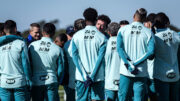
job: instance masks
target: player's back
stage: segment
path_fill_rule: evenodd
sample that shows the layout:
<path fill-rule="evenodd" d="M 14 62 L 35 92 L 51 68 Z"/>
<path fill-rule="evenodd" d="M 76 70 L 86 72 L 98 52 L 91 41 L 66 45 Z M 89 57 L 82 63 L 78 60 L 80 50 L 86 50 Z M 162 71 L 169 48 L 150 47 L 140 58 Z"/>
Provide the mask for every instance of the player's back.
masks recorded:
<path fill-rule="evenodd" d="M 151 31 L 147 28 L 141 23 L 137 22 L 133 22 L 132 24 L 122 27 L 122 30 L 124 27 L 124 31 L 122 31 L 123 41 L 125 45 L 124 47 L 126 52 L 128 55 L 132 60 L 136 60 L 146 53 L 147 49 L 147 45 L 149 40 L 150 40 L 151 36 Z"/>
<path fill-rule="evenodd" d="M 116 46 L 118 45 L 116 45 L 117 43 L 117 37 L 115 36 L 111 36 L 113 37 L 110 37 L 107 43 L 106 51 L 105 56 L 105 88 L 111 90 L 118 90 L 118 85 L 117 85 L 119 82 L 120 74 L 119 76 L 120 64 L 120 58 L 118 54 Z"/>
<path fill-rule="evenodd" d="M 89 75 L 91 75 L 94 69 L 98 56 L 99 53 L 98 53 L 101 46 L 105 43 L 106 39 L 106 37 L 100 32 L 99 32 L 95 26 L 86 26 L 85 28 L 79 31 L 73 36 L 73 40 L 78 50 L 78 53 L 83 66 Z M 104 72 L 103 74 L 104 68 L 102 64 L 97 74 L 97 78 L 95 79 L 102 80 L 104 79 Z M 82 78 L 79 73 L 79 71 L 77 71 L 79 76 L 75 78 L 81 80 L 82 80 Z M 85 73 L 82 67 L 81 67 L 83 71 L 83 73 Z"/>
<path fill-rule="evenodd" d="M 48 84 L 53 82 L 57 82 L 57 78 L 56 74 L 57 68 L 57 61 L 59 57 L 62 50 L 61 48 L 54 44 L 52 39 L 46 37 L 42 37 L 42 39 L 37 41 L 35 41 L 32 43 L 31 43 L 29 48 L 30 50 L 32 64 L 33 72 L 33 82 L 36 82 L 34 83 L 40 85 L 45 84 L 43 83 Z M 37 82 L 39 81 L 37 80 L 43 81 L 41 82 Z M 44 81 L 44 83 L 43 82 Z"/>
<path fill-rule="evenodd" d="M 22 61 L 22 54 L 23 48 L 27 48 L 27 47 L 24 41 L 18 40 L 14 40 L 16 41 L 11 42 L 0 47 L 0 65 L 1 69 L 0 67 L 1 79 L 1 87 L 8 88 L 13 88 L 26 85 L 25 79 L 25 75 L 23 70 Z M 27 54 L 28 53 L 24 54 L 27 55 Z"/>
<path fill-rule="evenodd" d="M 147 53 L 147 50 L 148 44 L 152 36 L 151 30 L 145 27 L 142 23 L 138 22 L 134 22 L 130 24 L 123 27 L 119 30 L 119 35 L 120 33 L 123 38 L 124 48 L 124 49 L 127 54 L 132 61 L 135 62 L 137 61 Z M 147 76 L 147 61 L 146 61 L 142 63 L 136 68 L 138 68 L 140 72 L 135 76 L 139 77 L 143 77 Z M 133 76 L 133 77 L 136 75 L 133 75 L 128 71 L 123 62 L 121 62 L 121 66 L 122 68 L 120 69 L 120 73 L 127 76 Z"/>
<path fill-rule="evenodd" d="M 177 54 L 180 41 L 180 35 L 177 33 L 173 31 L 168 28 L 166 29 L 160 29 L 156 31 L 161 31 L 156 34 L 155 35 L 155 42 L 156 40 L 155 49 L 155 62 L 154 69 L 155 67 L 154 73 L 155 71 L 154 75 L 157 79 L 157 77 L 160 79 L 164 81 L 175 81 L 179 78 L 178 65 Z M 163 74 L 168 74 L 168 71 L 176 74 L 176 77 L 172 79 L 168 78 Z"/>

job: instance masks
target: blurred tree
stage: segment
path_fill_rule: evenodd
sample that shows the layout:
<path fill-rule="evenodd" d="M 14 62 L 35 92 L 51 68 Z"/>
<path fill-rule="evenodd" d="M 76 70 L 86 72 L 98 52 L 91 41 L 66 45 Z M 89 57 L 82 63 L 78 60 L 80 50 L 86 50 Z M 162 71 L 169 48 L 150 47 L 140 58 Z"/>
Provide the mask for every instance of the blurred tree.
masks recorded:
<path fill-rule="evenodd" d="M 180 32 L 180 29 L 177 27 L 173 25 L 168 26 L 171 27 L 169 28 L 177 32 Z"/>

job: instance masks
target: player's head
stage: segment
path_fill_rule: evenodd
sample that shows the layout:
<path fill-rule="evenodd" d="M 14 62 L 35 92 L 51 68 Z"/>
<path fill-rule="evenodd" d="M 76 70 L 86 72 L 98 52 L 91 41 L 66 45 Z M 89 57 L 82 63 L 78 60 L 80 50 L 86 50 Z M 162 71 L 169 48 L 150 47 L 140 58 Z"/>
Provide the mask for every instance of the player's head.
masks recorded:
<path fill-rule="evenodd" d="M 73 26 L 70 26 L 66 28 L 66 34 L 68 38 L 69 41 L 73 36 L 75 32 L 74 29 L 74 27 Z"/>
<path fill-rule="evenodd" d="M 55 39 L 54 43 L 60 47 L 63 48 L 66 41 L 67 41 L 67 37 L 65 33 L 61 33 L 63 34 L 59 34 Z"/>
<path fill-rule="evenodd" d="M 151 29 L 154 24 L 154 20 L 156 16 L 156 14 L 154 13 L 150 13 L 146 18 L 146 19 L 144 23 L 144 24 L 146 27 Z"/>
<path fill-rule="evenodd" d="M 86 24 L 85 20 L 83 19 L 78 19 L 76 20 L 75 20 L 74 24 L 74 28 L 75 32 L 76 32 L 84 28 L 85 28 Z"/>
<path fill-rule="evenodd" d="M 126 20 L 121 20 L 119 24 L 120 26 L 121 27 L 122 27 L 129 24 L 130 23 Z"/>
<path fill-rule="evenodd" d="M 31 36 L 36 40 L 40 39 L 40 25 L 37 23 L 33 23 L 31 24 L 30 25 L 30 31 L 29 31 Z"/>
<path fill-rule="evenodd" d="M 43 32 L 42 30 L 43 36 L 49 37 L 53 37 L 55 33 L 56 28 L 54 24 L 50 23 L 46 23 L 43 27 Z"/>
<path fill-rule="evenodd" d="M 161 12 L 157 14 L 154 21 L 154 25 L 157 29 L 166 28 L 170 25 L 170 21 L 168 17 L 165 13 Z"/>
<path fill-rule="evenodd" d="M 104 33 L 108 26 L 108 25 L 111 21 L 111 19 L 106 15 L 101 15 L 99 16 L 98 16 L 96 24 L 97 29 L 102 32 Z"/>
<path fill-rule="evenodd" d="M 117 36 L 118 31 L 120 27 L 118 23 L 114 22 L 113 22 L 110 24 L 109 25 L 107 29 L 108 34 L 111 36 Z"/>
<path fill-rule="evenodd" d="M 137 10 L 136 11 L 134 15 L 134 21 L 140 22 L 144 22 L 146 19 L 147 11 L 145 10 L 147 9 L 141 8 Z"/>
<path fill-rule="evenodd" d="M 4 31 L 6 34 L 7 35 L 12 34 L 16 34 L 17 29 L 16 24 L 16 22 L 12 20 L 7 20 L 4 24 Z"/>
<path fill-rule="evenodd" d="M 90 22 L 95 25 L 95 23 L 97 19 L 98 14 L 96 10 L 97 9 L 92 8 L 89 8 L 85 9 L 85 10 L 83 14 L 84 17 L 86 22 L 88 22 L 86 21 Z"/>
<path fill-rule="evenodd" d="M 17 31 L 16 34 L 18 36 L 22 36 L 20 31 Z"/>
<path fill-rule="evenodd" d="M 0 36 L 1 36 L 5 35 L 4 28 L 4 23 L 0 23 Z"/>

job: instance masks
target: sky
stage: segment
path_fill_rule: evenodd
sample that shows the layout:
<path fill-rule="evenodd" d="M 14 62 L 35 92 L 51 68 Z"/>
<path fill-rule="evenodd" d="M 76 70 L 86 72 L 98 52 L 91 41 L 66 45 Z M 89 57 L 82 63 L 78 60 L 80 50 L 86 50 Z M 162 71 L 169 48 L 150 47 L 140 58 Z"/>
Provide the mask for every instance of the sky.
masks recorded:
<path fill-rule="evenodd" d="M 164 12 L 169 16 L 171 23 L 179 28 L 180 28 L 180 8 L 179 3 L 180 5 L 180 0 L 0 0 L 0 22 L 5 22 L 5 21 L 10 19 L 16 21 L 18 30 L 21 31 L 28 29 L 30 24 L 36 22 L 40 22 L 38 21 L 44 20 L 47 22 L 57 19 L 59 20 L 59 24 L 57 25 L 57 29 L 64 28 L 65 28 L 70 25 L 73 25 L 74 21 L 79 18 L 83 18 L 83 12 L 86 8 L 91 7 L 95 8 L 98 12 L 99 15 L 103 14 L 108 15 L 111 19 L 112 22 L 118 22 L 125 19 L 132 23 L 133 19 L 133 15 L 138 8 L 145 8 L 148 12 L 149 13 L 153 13 Z"/>

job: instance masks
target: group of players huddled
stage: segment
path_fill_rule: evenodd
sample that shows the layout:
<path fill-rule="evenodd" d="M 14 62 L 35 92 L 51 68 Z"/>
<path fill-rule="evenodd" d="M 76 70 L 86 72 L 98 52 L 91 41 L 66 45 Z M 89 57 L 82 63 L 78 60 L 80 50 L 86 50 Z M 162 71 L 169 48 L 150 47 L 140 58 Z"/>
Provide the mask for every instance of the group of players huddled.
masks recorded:
<path fill-rule="evenodd" d="M 53 39 L 56 29 L 55 25 L 51 23 L 47 23 L 42 26 L 42 32 L 40 24 L 35 23 L 31 23 L 28 38 L 23 38 L 17 31 L 16 23 L 12 20 L 8 20 L 0 25 L 0 97 L 1 101 L 58 101 L 60 100 L 58 92 L 59 85 L 63 85 L 66 95 L 66 100 L 69 101 L 126 101 L 179 101 L 180 94 L 179 71 L 177 55 L 180 42 L 180 34 L 174 31 L 169 28 L 170 21 L 167 15 L 162 12 L 156 14 L 152 13 L 147 16 L 147 11 L 143 8 L 137 9 L 133 17 L 133 22 L 129 24 L 127 20 L 120 21 L 120 23 L 112 22 L 107 15 L 98 15 L 96 9 L 92 8 L 87 8 L 83 13 L 84 19 L 78 19 L 74 22 L 74 26 L 70 26 L 66 29 L 66 33 L 61 33 Z"/>

